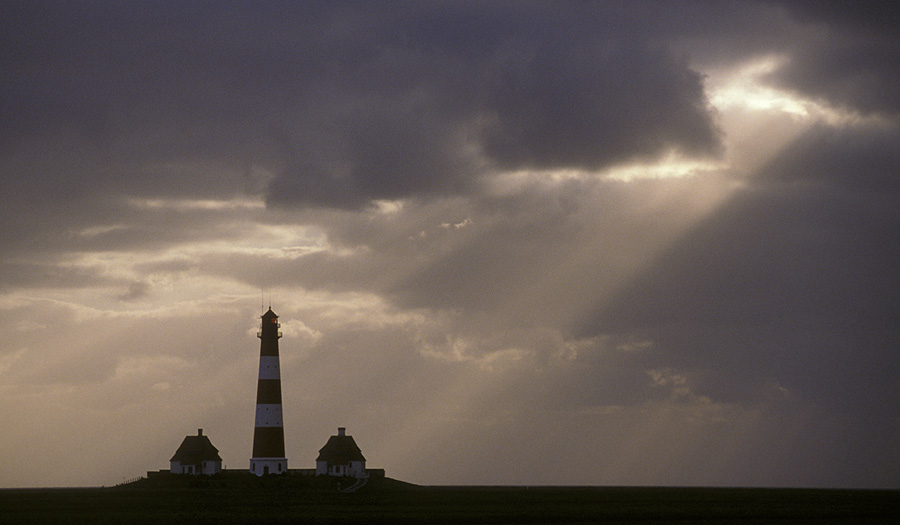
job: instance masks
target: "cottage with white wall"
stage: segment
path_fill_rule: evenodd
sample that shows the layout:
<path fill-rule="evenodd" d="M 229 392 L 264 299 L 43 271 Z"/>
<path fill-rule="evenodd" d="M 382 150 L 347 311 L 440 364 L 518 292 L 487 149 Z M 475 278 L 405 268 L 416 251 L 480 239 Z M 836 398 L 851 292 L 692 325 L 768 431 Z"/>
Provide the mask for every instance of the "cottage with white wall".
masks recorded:
<path fill-rule="evenodd" d="M 316 476 L 326 475 L 331 476 L 351 477 L 362 478 L 367 476 L 365 464 L 366 460 L 352 436 L 347 435 L 344 427 L 339 427 L 338 434 L 330 437 L 326 444 L 319 452 L 316 462 Z"/>
<path fill-rule="evenodd" d="M 203 435 L 202 429 L 198 429 L 198 434 L 194 436 L 186 436 L 174 455 L 170 460 L 170 473 L 175 474 L 202 475 L 212 475 L 222 471 L 222 460 L 218 453 L 218 449 L 213 446 L 208 437 Z"/>

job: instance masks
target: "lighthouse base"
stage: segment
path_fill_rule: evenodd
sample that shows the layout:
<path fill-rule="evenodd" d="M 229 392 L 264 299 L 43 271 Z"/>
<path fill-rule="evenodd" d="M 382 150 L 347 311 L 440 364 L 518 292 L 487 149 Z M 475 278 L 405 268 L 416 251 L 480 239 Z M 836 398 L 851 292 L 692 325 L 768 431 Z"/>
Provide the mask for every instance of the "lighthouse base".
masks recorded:
<path fill-rule="evenodd" d="M 287 458 L 251 458 L 250 463 L 250 473 L 258 476 L 262 476 L 272 474 L 276 475 L 287 473 Z"/>

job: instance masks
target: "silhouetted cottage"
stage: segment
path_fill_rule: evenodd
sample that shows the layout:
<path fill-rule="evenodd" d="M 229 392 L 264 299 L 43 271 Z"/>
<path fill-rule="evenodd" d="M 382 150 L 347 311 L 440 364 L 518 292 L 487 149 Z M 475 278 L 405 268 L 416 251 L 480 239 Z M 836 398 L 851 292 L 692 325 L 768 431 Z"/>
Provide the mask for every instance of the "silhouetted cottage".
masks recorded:
<path fill-rule="evenodd" d="M 213 446 L 208 437 L 202 434 L 202 429 L 198 429 L 198 434 L 194 436 L 186 436 L 174 455 L 170 460 L 170 472 L 174 474 L 210 475 L 222 472 L 222 460 L 218 453 L 218 449 Z"/>
<path fill-rule="evenodd" d="M 365 459 L 353 438 L 345 433 L 345 428 L 339 427 L 337 435 L 331 436 L 325 445 L 319 452 L 316 462 L 316 475 L 366 477 Z"/>

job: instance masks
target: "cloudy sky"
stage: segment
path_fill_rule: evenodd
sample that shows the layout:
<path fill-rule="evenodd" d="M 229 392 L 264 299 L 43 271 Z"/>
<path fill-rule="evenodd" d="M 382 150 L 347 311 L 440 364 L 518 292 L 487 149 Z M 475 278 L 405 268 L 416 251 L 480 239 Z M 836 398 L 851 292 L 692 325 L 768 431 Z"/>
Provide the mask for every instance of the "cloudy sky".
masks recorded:
<path fill-rule="evenodd" d="M 290 468 L 312 467 L 318 450 L 339 425 L 349 428 L 370 463 L 393 477 L 420 484 L 531 484 L 900 487 L 900 46 L 900 14 L 889 2 L 724 1 L 649 2 L 45 2 L 0 1 L 0 421 L 0 487 L 108 485 L 164 467 L 184 436 L 204 428 L 229 468 L 248 468 L 254 418 L 259 316 L 270 303 L 280 318 L 286 445 Z"/>

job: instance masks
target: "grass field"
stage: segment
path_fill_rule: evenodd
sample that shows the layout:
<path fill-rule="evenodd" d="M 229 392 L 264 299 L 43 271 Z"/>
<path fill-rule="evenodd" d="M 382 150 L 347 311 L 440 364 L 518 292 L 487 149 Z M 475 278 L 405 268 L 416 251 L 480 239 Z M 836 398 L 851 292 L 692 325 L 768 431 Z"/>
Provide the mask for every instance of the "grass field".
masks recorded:
<path fill-rule="evenodd" d="M 418 487 L 384 478 L 353 494 L 338 493 L 333 484 L 310 480 L 283 482 L 277 480 L 187 482 L 176 485 L 138 483 L 112 488 L 60 489 L 10 489 L 0 491 L 0 522 L 21 524 L 50 523 L 163 523 L 172 522 L 220 524 L 247 523 L 609 523 L 900 523 L 900 491 L 780 489 L 591 487 Z"/>

